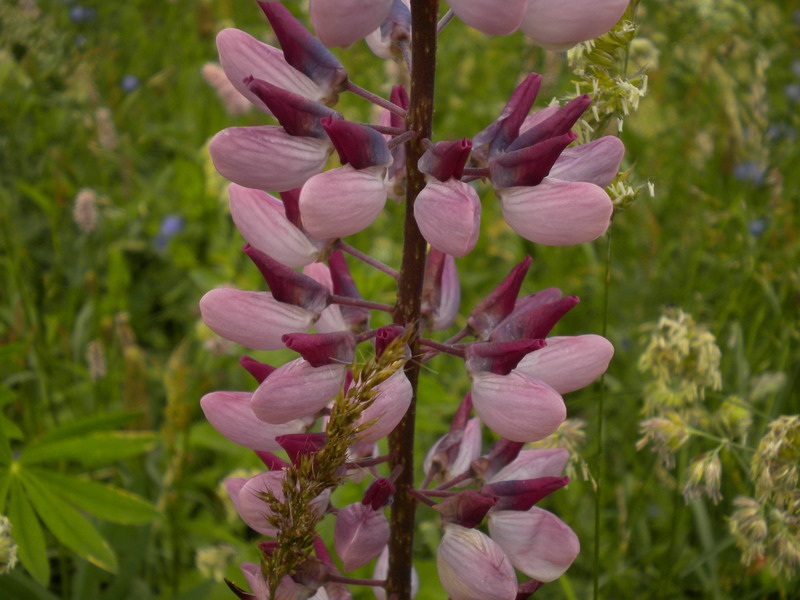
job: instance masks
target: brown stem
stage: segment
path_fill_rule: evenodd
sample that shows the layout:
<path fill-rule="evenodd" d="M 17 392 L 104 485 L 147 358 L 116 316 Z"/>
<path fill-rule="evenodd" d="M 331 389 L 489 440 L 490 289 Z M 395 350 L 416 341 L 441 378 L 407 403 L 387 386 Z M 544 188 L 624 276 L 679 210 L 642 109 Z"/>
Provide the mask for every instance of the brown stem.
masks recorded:
<path fill-rule="evenodd" d="M 432 137 L 432 130 L 436 52 L 436 32 L 438 17 L 438 0 L 411 0 L 412 23 L 410 103 L 406 120 L 406 129 L 417 133 L 417 137 L 406 145 L 406 169 L 407 185 L 403 256 L 398 286 L 398 295 L 394 318 L 396 323 L 416 328 L 421 316 L 421 298 L 427 245 L 419 230 L 413 215 L 414 200 L 425 185 L 424 175 L 417 169 L 417 163 L 424 151 L 421 139 Z M 392 466 L 402 466 L 403 470 L 395 483 L 396 491 L 391 513 L 391 533 L 389 545 L 389 563 L 387 583 L 387 597 L 394 597 L 398 600 L 410 600 L 413 539 L 416 501 L 409 491 L 413 489 L 414 461 L 415 405 L 420 366 L 419 360 L 409 360 L 404 369 L 413 389 L 413 401 L 402 421 L 389 437 L 389 448 Z M 419 344 L 414 336 L 409 342 L 413 356 L 419 355 Z"/>

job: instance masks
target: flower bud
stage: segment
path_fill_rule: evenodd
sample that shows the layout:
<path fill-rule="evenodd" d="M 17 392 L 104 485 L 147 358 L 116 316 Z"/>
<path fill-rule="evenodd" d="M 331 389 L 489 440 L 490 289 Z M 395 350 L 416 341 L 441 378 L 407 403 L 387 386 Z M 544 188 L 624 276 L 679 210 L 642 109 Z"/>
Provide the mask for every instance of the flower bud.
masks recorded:
<path fill-rule="evenodd" d="M 313 367 L 322 367 L 328 365 L 338 365 L 347 366 L 353 361 L 355 350 L 355 339 L 350 332 L 335 332 L 323 334 L 289 334 L 282 337 L 286 347 L 299 353 Z"/>
<path fill-rule="evenodd" d="M 438 548 L 437 563 L 440 581 L 451 600 L 515 600 L 517 591 L 517 579 L 509 559 L 497 543 L 477 529 L 468 529 L 451 523 L 445 526 L 445 534 Z"/>
<path fill-rule="evenodd" d="M 336 46 L 346 47 L 363 38 L 380 26 L 388 16 L 392 5 L 392 0 L 311 0 L 309 10 L 311 22 L 318 37 L 327 47 Z"/>
<path fill-rule="evenodd" d="M 200 310 L 203 321 L 211 330 L 226 339 L 256 350 L 275 350 L 283 348 L 282 335 L 286 333 L 303 332 L 309 330 L 317 315 L 303 308 L 275 300 L 270 293 L 246 291 L 226 288 L 219 288 L 207 292 L 200 301 Z"/>
<path fill-rule="evenodd" d="M 386 478 L 380 478 L 373 482 L 366 491 L 362 500 L 362 504 L 369 506 L 375 511 L 389 504 L 393 495 L 396 491 L 396 487 L 390 479 Z"/>
<path fill-rule="evenodd" d="M 377 166 L 386 167 L 392 163 L 392 156 L 385 139 L 381 133 L 367 126 L 328 116 L 321 120 L 321 124 L 334 146 L 343 165 L 349 165 L 358 170 Z"/>
<path fill-rule="evenodd" d="M 480 231 L 481 204 L 477 193 L 471 186 L 456 179 L 452 178 L 444 182 L 431 179 L 417 197 L 414 204 L 414 216 L 423 236 L 432 247 L 446 254 L 460 258 L 471 252 L 477 242 Z"/>
<path fill-rule="evenodd" d="M 467 162 L 473 143 L 467 138 L 461 140 L 446 142 L 438 142 L 424 152 L 418 163 L 418 170 L 442 182 L 445 182 L 452 178 L 460 180 L 463 174 L 463 170 Z"/>
<path fill-rule="evenodd" d="M 241 366 L 249 372 L 260 385 L 270 374 L 276 370 L 276 367 L 263 363 L 243 354 L 239 361 Z"/>
<path fill-rule="evenodd" d="M 280 449 L 280 445 L 275 439 L 279 436 L 304 432 L 307 423 L 299 419 L 291 420 L 281 424 L 270 424 L 259 421 L 256 417 L 250 405 L 252 394 L 247 392 L 213 392 L 203 396 L 200 402 L 205 417 L 214 428 L 229 440 L 237 444 L 254 450 L 265 451 L 276 451 Z"/>
<path fill-rule="evenodd" d="M 607 339 L 597 335 L 584 335 L 580 336 L 560 336 L 547 338 L 547 347 L 525 356 L 517 366 L 518 371 L 541 380 L 563 394 L 585 387 L 605 372 L 614 353 L 614 347 Z"/>
<path fill-rule="evenodd" d="M 294 465 L 298 465 L 302 456 L 311 456 L 320 451 L 324 446 L 327 441 L 327 435 L 323 433 L 300 433 L 278 436 L 276 440 L 287 454 Z"/>
<path fill-rule="evenodd" d="M 549 386 L 538 380 L 516 371 L 503 375 L 480 371 L 472 373 L 472 398 L 476 412 L 483 422 L 496 433 L 513 441 L 530 442 L 542 439 L 554 432 L 566 417 L 566 408 L 560 395 Z"/>
<path fill-rule="evenodd" d="M 536 506 L 527 511 L 504 511 L 492 512 L 489 516 L 489 529 L 491 537 L 500 545 L 514 566 L 527 575 L 539 581 L 550 582 L 561 576 L 573 562 L 580 550 L 579 540 L 573 531 L 566 524 L 551 513 Z"/>
<path fill-rule="evenodd" d="M 345 573 L 359 568 L 378 556 L 389 540 L 390 530 L 389 524 L 383 512 L 361 503 L 354 503 L 343 508 L 337 513 L 334 534 L 334 546 L 336 553 L 342 561 Z"/>
<path fill-rule="evenodd" d="M 340 117 L 341 115 L 324 105 L 274 85 L 266 81 L 248 76 L 245 80 L 248 90 L 258 97 L 267 107 L 287 133 L 294 136 L 305 136 L 319 138 L 325 138 L 326 134 L 320 122 L 322 118 L 334 115 Z"/>

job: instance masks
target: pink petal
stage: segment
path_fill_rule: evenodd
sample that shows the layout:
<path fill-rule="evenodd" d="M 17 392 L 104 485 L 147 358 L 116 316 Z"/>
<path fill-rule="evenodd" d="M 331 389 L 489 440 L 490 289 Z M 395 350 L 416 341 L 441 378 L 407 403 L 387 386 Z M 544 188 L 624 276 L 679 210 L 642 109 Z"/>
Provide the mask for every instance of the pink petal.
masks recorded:
<path fill-rule="evenodd" d="M 287 90 L 318 102 L 324 96 L 319 87 L 305 75 L 292 67 L 286 62 L 282 51 L 259 41 L 243 31 L 237 29 L 229 28 L 221 31 L 217 36 L 217 46 L 222 67 L 227 77 L 236 90 L 267 114 L 272 114 L 263 102 L 250 90 L 243 80 L 249 76 L 266 81 Z"/>
<path fill-rule="evenodd" d="M 473 461 L 480 457 L 482 437 L 480 419 L 472 418 L 466 424 L 456 456 L 447 464 L 443 473 L 437 478 L 446 481 L 468 472 Z M 434 459 L 439 451 L 440 447 L 446 436 L 437 441 L 427 454 L 423 464 L 423 470 L 427 475 L 434 466 Z M 471 480 L 466 480 L 454 488 L 469 484 Z"/>
<path fill-rule="evenodd" d="M 304 359 L 298 358 L 280 367 L 267 378 L 253 393 L 251 406 L 256 416 L 267 423 L 280 424 L 317 413 L 324 408 L 331 399 L 338 394 L 345 377 L 347 366 L 335 364 L 313 367 Z"/>
<path fill-rule="evenodd" d="M 329 140 L 302 136 L 291 136 L 280 126 L 255 126 L 251 127 L 233 127 L 222 130 L 213 137 L 209 145 L 209 150 L 216 169 L 224 177 L 244 187 L 282 192 L 301 186 L 312 176 L 322 171 L 332 148 Z"/>
<path fill-rule="evenodd" d="M 389 524 L 382 510 L 375 510 L 359 502 L 342 508 L 337 514 L 334 532 L 334 546 L 336 553 L 342 561 L 344 571 L 348 572 L 363 566 L 380 554 L 382 550 L 389 540 L 390 529 Z"/>
<path fill-rule="evenodd" d="M 421 232 L 430 245 L 446 254 L 458 257 L 468 254 L 475 246 L 480 230 L 481 203 L 476 191 L 470 185 L 452 178 L 444 182 L 431 179 L 417 197 L 414 206 L 414 215 Z"/>
<path fill-rule="evenodd" d="M 472 373 L 472 399 L 475 411 L 484 423 L 498 435 L 519 442 L 530 442 L 542 439 L 555 431 L 566 417 L 566 408 L 560 395 L 553 389 L 541 381 L 516 371 L 503 375 L 480 371 Z"/>
<path fill-rule="evenodd" d="M 617 175 L 625 150 L 623 142 L 615 136 L 605 136 L 589 143 L 565 149 L 550 171 L 549 176 L 553 178 L 565 181 L 580 181 L 592 183 L 601 187 L 607 187 Z"/>
<path fill-rule="evenodd" d="M 354 234 L 369 226 L 380 214 L 385 204 L 387 194 L 383 181 L 386 169 L 382 167 L 374 167 L 358 170 L 346 165 L 311 177 L 302 188 L 299 199 L 303 225 L 310 234 L 320 238 L 339 238 Z"/>
<path fill-rule="evenodd" d="M 539 449 L 521 450 L 516 458 L 489 479 L 490 483 L 505 481 L 535 479 L 543 477 L 557 477 L 561 475 L 566 464 L 569 459 L 569 452 L 563 448 L 550 448 L 548 449 Z"/>
<path fill-rule="evenodd" d="M 277 436 L 304 432 L 307 424 L 301 420 L 295 420 L 279 425 L 274 425 L 263 422 L 256 417 L 250 405 L 252 394 L 248 392 L 229 392 L 221 391 L 207 394 L 200 401 L 202 410 L 210 424 L 219 432 L 229 440 L 237 444 L 254 450 L 265 451 L 276 451 L 281 449 L 280 445 L 274 440 Z"/>
<path fill-rule="evenodd" d="M 363 411 L 359 419 L 359 424 L 363 424 L 374 420 L 375 422 L 358 435 L 360 442 L 376 442 L 393 431 L 402 419 L 411 403 L 412 391 L 411 385 L 402 368 L 376 387 L 377 393 L 372 404 Z"/>
<path fill-rule="evenodd" d="M 376 562 L 373 574 L 373 579 L 378 580 L 386 580 L 388 573 L 388 545 L 382 552 Z M 412 566 L 411 577 L 411 599 L 415 598 L 419 591 L 419 577 L 416 568 Z M 377 600 L 386 600 L 385 588 L 381 587 L 373 587 L 373 592 Z"/>
<path fill-rule="evenodd" d="M 489 537 L 475 529 L 468 529 L 452 523 L 445 526 L 445 534 L 439 546 L 437 556 L 437 564 L 440 580 L 450 600 L 515 600 L 517 592 L 517 581 L 513 566 L 500 546 Z"/>
<path fill-rule="evenodd" d="M 525 118 L 519 130 L 519 135 L 521 135 L 536 125 L 548 119 L 558 112 L 560 108 L 558 105 L 552 105 L 536 111 Z"/>
<path fill-rule="evenodd" d="M 454 257 L 446 255 L 442 274 L 440 295 L 438 304 L 433 308 L 433 320 L 431 329 L 435 331 L 440 331 L 446 329 L 452 326 L 459 312 L 461 295 L 460 292 L 460 283 Z"/>
<path fill-rule="evenodd" d="M 254 247 L 287 266 L 295 268 L 306 265 L 316 260 L 321 251 L 304 233 L 287 219 L 284 209 L 283 202 L 261 191 L 232 184 L 228 187 L 231 215 L 237 228 L 246 241 Z"/>
<path fill-rule="evenodd" d="M 281 338 L 284 334 L 308 332 L 315 319 L 315 314 L 302 308 L 276 301 L 269 292 L 245 291 L 227 288 L 217 288 L 206 293 L 200 301 L 200 310 L 203 321 L 212 331 L 229 340 L 250 348 L 260 350 L 275 350 L 285 348 Z"/>
<path fill-rule="evenodd" d="M 311 0 L 310 7 L 310 15 L 311 21 L 318 38 L 327 46 L 348 46 L 366 36 L 379 27 L 388 15 L 393 0 Z"/>
<path fill-rule="evenodd" d="M 589 242 L 601 236 L 608 228 L 613 210 L 611 200 L 603 189 L 594 184 L 581 182 L 566 182 L 546 177 L 539 185 L 530 187 L 514 187 L 496 190 L 501 202 L 504 218 L 514 231 L 526 239 L 543 245 L 560 246 Z"/>
<path fill-rule="evenodd" d="M 541 380 L 563 394 L 585 387 L 604 373 L 614 353 L 614 347 L 607 339 L 597 335 L 582 335 L 580 336 L 558 336 L 547 338 L 547 346 L 525 356 L 517 366 L 518 371 Z"/>
<path fill-rule="evenodd" d="M 240 567 L 256 600 L 269 600 L 270 596 L 269 591 L 269 586 L 262 574 L 260 565 L 252 563 L 242 563 Z M 298 596 L 298 585 L 287 575 L 282 578 L 276 591 L 276 600 L 297 600 Z"/>
<path fill-rule="evenodd" d="M 528 0 L 504 0 L 500 2 L 493 0 L 448 0 L 448 3 L 453 11 L 463 22 L 487 35 L 505 35 L 514 31 L 519 27 L 528 4 Z"/>
<path fill-rule="evenodd" d="M 573 562 L 580 550 L 579 540 L 570 527 L 551 513 L 538 507 L 534 507 L 526 511 L 501 511 L 490 513 L 488 525 L 491 537 L 502 547 L 515 567 L 527 575 L 539 581 L 550 582 L 561 576 Z"/>
<path fill-rule="evenodd" d="M 609 31 L 618 21 L 627 7 L 629 0 L 530 0 L 527 10 L 520 26 L 521 30 L 539 45 L 552 50 L 565 50 L 579 42 L 595 38 Z"/>

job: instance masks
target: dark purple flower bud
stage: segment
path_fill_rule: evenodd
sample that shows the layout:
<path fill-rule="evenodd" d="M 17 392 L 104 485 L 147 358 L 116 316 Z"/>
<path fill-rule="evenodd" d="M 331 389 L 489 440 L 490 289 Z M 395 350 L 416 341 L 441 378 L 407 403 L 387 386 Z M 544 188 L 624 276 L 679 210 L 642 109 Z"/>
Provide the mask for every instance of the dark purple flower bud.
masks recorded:
<path fill-rule="evenodd" d="M 516 459 L 525 444 L 502 438 L 497 441 L 488 454 L 481 457 L 474 462 L 472 467 L 476 474 L 485 480 L 489 480 L 502 469 Z"/>
<path fill-rule="evenodd" d="M 542 339 L 524 339 L 519 341 L 477 343 L 468 345 L 466 349 L 466 366 L 471 371 L 486 371 L 501 375 L 505 375 L 511 372 L 524 357 L 531 352 L 546 347 L 546 342 Z"/>
<path fill-rule="evenodd" d="M 327 435 L 324 433 L 304 433 L 300 434 L 290 434 L 276 437 L 276 440 L 286 452 L 293 464 L 297 465 L 301 457 L 306 456 L 310 456 L 322 449 L 327 441 Z"/>
<path fill-rule="evenodd" d="M 260 385 L 270 374 L 276 370 L 276 368 L 256 360 L 244 354 L 239 361 L 241 366 L 249 372 L 256 380 Z"/>
<path fill-rule="evenodd" d="M 291 465 L 270 451 L 262 451 L 256 450 L 255 453 L 258 457 L 270 471 L 279 471 L 287 468 Z M 285 436 L 277 436 L 280 437 L 287 437 Z"/>
<path fill-rule="evenodd" d="M 532 579 L 523 583 L 519 584 L 517 596 L 516 596 L 515 600 L 527 600 L 540 588 L 545 584 L 545 583 Z"/>
<path fill-rule="evenodd" d="M 334 294 L 356 299 L 362 299 L 342 252 L 338 250 L 334 250 L 328 259 Z M 339 309 L 344 319 L 350 326 L 351 330 L 358 332 L 363 331 L 369 324 L 370 312 L 367 308 L 344 305 L 340 305 Z"/>
<path fill-rule="evenodd" d="M 420 171 L 443 182 L 451 178 L 461 179 L 463 172 L 472 148 L 472 143 L 469 139 L 465 138 L 461 140 L 436 143 L 423 154 L 418 163 L 418 167 Z"/>
<path fill-rule="evenodd" d="M 396 490 L 396 488 L 392 481 L 386 478 L 380 478 L 373 482 L 366 491 L 362 500 L 362 504 L 369 506 L 375 511 L 387 505 L 390 501 Z"/>
<path fill-rule="evenodd" d="M 246 243 L 243 250 L 258 268 L 266 281 L 275 300 L 301 307 L 309 311 L 319 314 L 327 307 L 330 295 L 328 289 L 311 278 L 288 267 Z"/>
<path fill-rule="evenodd" d="M 483 300 L 474 308 L 468 319 L 468 325 L 481 339 L 486 339 L 495 326 L 499 323 L 513 311 L 518 293 L 532 261 L 531 257 L 526 257 L 522 262 L 515 266 L 506 278 Z"/>
<path fill-rule="evenodd" d="M 329 116 L 321 120 L 322 125 L 338 153 L 342 165 L 350 164 L 354 169 L 364 169 L 375 166 L 389 166 L 392 161 L 392 156 L 385 139 L 380 133 L 369 127 Z"/>
<path fill-rule="evenodd" d="M 511 152 L 499 154 L 496 158 L 490 161 L 489 168 L 493 187 L 500 188 L 538 185 L 547 176 L 564 149 L 578 137 L 573 132 L 568 132 L 563 135 L 547 139 L 536 144 Z"/>
<path fill-rule="evenodd" d="M 272 555 L 279 546 L 279 542 L 272 540 L 261 540 L 257 545 L 259 550 L 264 556 L 268 556 Z"/>
<path fill-rule="evenodd" d="M 533 145 L 550 138 L 560 136 L 570 131 L 579 118 L 592 102 L 591 98 L 587 94 L 575 98 L 562 107 L 554 114 L 548 118 L 536 124 L 513 140 L 506 150 L 510 152 Z"/>
<path fill-rule="evenodd" d="M 263 101 L 287 133 L 294 136 L 303 136 L 319 138 L 323 138 L 327 135 L 319 122 L 323 117 L 336 116 L 340 118 L 340 114 L 324 105 L 274 85 L 268 82 L 249 76 L 244 81 L 250 91 Z"/>
<path fill-rule="evenodd" d="M 486 494 L 472 490 L 466 490 L 454 496 L 449 497 L 432 507 L 442 515 L 446 522 L 454 523 L 467 528 L 478 527 L 488 511 L 498 504 L 499 498 L 490 494 Z"/>
<path fill-rule="evenodd" d="M 375 352 L 377 357 L 381 356 L 388 345 L 398 337 L 404 334 L 406 330 L 402 327 L 397 325 L 389 325 L 377 329 L 375 339 Z"/>
<path fill-rule="evenodd" d="M 542 78 L 539 74 L 531 73 L 515 90 L 497 120 L 473 137 L 475 148 L 473 154 L 480 160 L 485 162 L 506 149 L 517 138 L 521 126 L 529 112 L 538 93 Z"/>
<path fill-rule="evenodd" d="M 503 481 L 488 484 L 483 486 L 480 491 L 482 494 L 493 495 L 499 498 L 496 510 L 511 510 L 526 511 L 542 499 L 558 489 L 565 486 L 569 481 L 569 477 L 543 477 L 535 479 Z"/>
<path fill-rule="evenodd" d="M 293 67 L 307 76 L 326 92 L 325 104 L 334 104 L 338 98 L 338 93 L 345 88 L 347 80 L 347 72 L 335 56 L 300 23 L 279 1 L 258 1 L 259 5 L 271 24 L 283 51 L 285 60 Z"/>
<path fill-rule="evenodd" d="M 286 217 L 292 224 L 302 230 L 302 223 L 299 206 L 299 199 L 301 188 L 295 188 L 290 190 L 280 193 L 281 199 L 284 205 L 284 210 Z"/>
<path fill-rule="evenodd" d="M 335 332 L 322 334 L 285 334 L 282 339 L 286 347 L 300 354 L 311 366 L 316 368 L 331 364 L 348 365 L 353 361 L 356 343 L 353 335 L 349 332 Z"/>
<path fill-rule="evenodd" d="M 580 301 L 577 296 L 559 297 L 553 298 L 556 292 L 559 296 L 561 291 L 554 288 L 549 289 L 523 298 L 517 305 L 513 312 L 495 327 L 490 336 L 490 340 L 494 342 L 506 342 L 516 340 L 545 338 L 560 319 Z"/>

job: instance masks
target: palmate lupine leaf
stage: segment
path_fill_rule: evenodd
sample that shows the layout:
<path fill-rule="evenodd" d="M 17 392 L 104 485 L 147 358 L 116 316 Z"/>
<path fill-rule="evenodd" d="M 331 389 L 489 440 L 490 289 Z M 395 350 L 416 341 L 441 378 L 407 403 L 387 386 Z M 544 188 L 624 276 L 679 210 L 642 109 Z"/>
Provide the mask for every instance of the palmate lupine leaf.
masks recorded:
<path fill-rule="evenodd" d="M 43 445 L 59 440 L 76 437 L 86 434 L 103 431 L 117 430 L 139 418 L 142 413 L 135 411 L 122 411 L 95 415 L 76 419 L 52 429 L 44 434 L 34 442 L 38 445 Z"/>
<path fill-rule="evenodd" d="M 34 511 L 21 482 L 18 477 L 9 475 L 10 484 L 10 499 L 8 507 L 8 517 L 11 523 L 14 539 L 17 545 L 17 554 L 21 563 L 37 582 L 47 585 L 50 577 L 50 568 L 46 552 L 46 545 L 42 527 Z"/>
<path fill-rule="evenodd" d="M 27 446 L 20 456 L 20 463 L 28 465 L 57 460 L 75 461 L 87 466 L 100 465 L 138 455 L 151 449 L 157 441 L 157 435 L 151 432 L 134 431 L 128 432 L 99 432 L 41 443 L 37 442 Z"/>
<path fill-rule="evenodd" d="M 60 499 L 44 479 L 27 470 L 19 470 L 20 482 L 24 487 L 31 504 L 44 524 L 58 540 L 81 557 L 101 568 L 112 573 L 116 572 L 118 567 L 116 556 L 108 543 L 90 522 L 69 504 Z"/>

